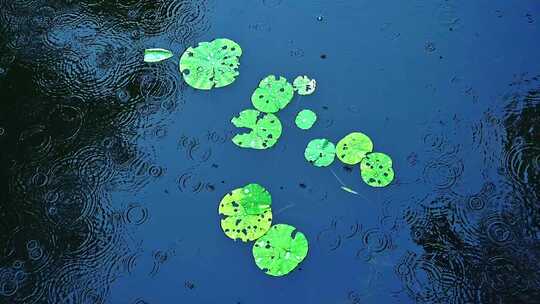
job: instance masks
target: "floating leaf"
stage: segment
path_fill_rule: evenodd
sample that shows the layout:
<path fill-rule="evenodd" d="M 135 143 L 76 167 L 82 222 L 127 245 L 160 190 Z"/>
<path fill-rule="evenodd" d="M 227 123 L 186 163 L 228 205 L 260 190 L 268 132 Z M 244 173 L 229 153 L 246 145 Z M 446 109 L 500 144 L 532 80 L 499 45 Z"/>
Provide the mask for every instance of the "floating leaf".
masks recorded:
<path fill-rule="evenodd" d="M 352 165 L 359 163 L 367 154 L 373 150 L 373 144 L 370 138 L 366 135 L 362 133 L 358 132 L 354 132 L 349 134 L 339 141 L 336 147 L 337 152 L 336 153 L 338 158 L 343 162 L 347 164 Z"/>
<path fill-rule="evenodd" d="M 224 196 L 219 205 L 219 214 L 225 216 L 221 221 L 221 226 L 225 234 L 230 238 L 234 240 L 239 239 L 245 242 L 256 240 L 267 232 L 270 228 L 272 219 L 271 204 L 271 197 L 268 191 L 263 187 L 258 184 L 249 184 L 241 188 L 236 189 Z"/>
<path fill-rule="evenodd" d="M 304 109 L 298 113 L 296 117 L 295 122 L 298 128 L 305 130 L 310 129 L 316 121 L 317 119 L 317 115 L 312 111 L 308 109 Z"/>
<path fill-rule="evenodd" d="M 295 91 L 297 91 L 299 95 L 309 95 L 313 93 L 315 91 L 316 87 L 316 81 L 315 79 L 311 79 L 306 76 L 297 76 L 293 82 L 293 86 Z"/>
<path fill-rule="evenodd" d="M 304 234 L 298 231 L 292 226 L 284 224 L 278 224 L 271 227 L 267 233 L 255 242 L 252 252 L 257 266 L 269 275 L 276 276 L 284 276 L 296 268 L 304 259 L 307 255 L 308 251 L 308 242 Z"/>
<path fill-rule="evenodd" d="M 157 48 L 152 48 L 150 49 L 146 49 L 144 52 L 144 62 L 154 63 L 155 62 L 159 62 L 170 58 L 173 57 L 173 53 L 170 51 L 165 49 Z"/>
<path fill-rule="evenodd" d="M 216 39 L 211 42 L 200 42 L 196 48 L 190 47 L 183 53 L 180 59 L 180 70 L 187 84 L 196 89 L 209 90 L 214 87 L 218 88 L 226 86 L 234 82 L 237 75 L 239 75 L 238 68 L 240 64 L 239 59 L 242 54 L 241 47 L 235 42 L 230 39 Z"/>
<path fill-rule="evenodd" d="M 266 149 L 275 145 L 280 137 L 282 132 L 282 126 L 280 120 L 276 115 L 269 113 L 262 113 L 256 110 L 250 109 L 240 112 L 239 116 L 233 118 L 231 121 L 237 128 L 248 128 L 252 130 L 248 133 L 238 134 L 233 137 L 232 142 L 243 148 L 262 149 Z"/>
<path fill-rule="evenodd" d="M 269 75 L 260 82 L 258 87 L 252 95 L 251 99 L 252 103 L 257 110 L 268 113 L 274 113 L 284 108 L 292 100 L 294 93 L 292 85 L 287 80 L 287 79 L 281 76 L 277 78 L 273 75 Z"/>
<path fill-rule="evenodd" d="M 384 187 L 390 184 L 394 178 L 394 172 L 392 166 L 392 160 L 387 154 L 375 152 L 377 153 L 368 153 L 365 158 L 361 161 L 360 166 L 362 179 L 369 185 L 373 187 Z"/>
<path fill-rule="evenodd" d="M 335 148 L 334 144 L 326 139 L 312 139 L 308 144 L 305 150 L 304 156 L 308 161 L 318 167 L 328 166 L 334 161 L 335 155 Z"/>
<path fill-rule="evenodd" d="M 342 187 L 340 188 L 346 192 L 353 194 L 358 195 L 358 194 L 359 193 L 354 190 L 350 188 L 345 186 L 340 186 Z"/>

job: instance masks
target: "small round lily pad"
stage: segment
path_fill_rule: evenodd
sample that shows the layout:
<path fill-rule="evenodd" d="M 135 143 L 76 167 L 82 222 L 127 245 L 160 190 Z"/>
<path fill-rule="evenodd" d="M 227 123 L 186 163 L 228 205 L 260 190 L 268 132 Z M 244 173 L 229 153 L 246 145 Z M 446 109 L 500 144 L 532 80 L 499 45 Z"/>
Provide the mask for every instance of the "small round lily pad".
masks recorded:
<path fill-rule="evenodd" d="M 328 166 L 334 161 L 335 157 L 335 148 L 334 144 L 326 139 L 312 139 L 308 144 L 305 150 L 304 155 L 307 161 L 318 167 L 323 167 Z"/>
<path fill-rule="evenodd" d="M 312 111 L 308 109 L 304 109 L 298 113 L 296 117 L 295 122 L 298 128 L 305 130 L 309 129 L 313 126 L 317 119 L 317 115 Z"/>
<path fill-rule="evenodd" d="M 206 90 L 223 87 L 229 85 L 234 82 L 236 77 L 239 75 L 238 68 L 240 64 L 239 59 L 242 54 L 242 49 L 237 43 L 229 39 L 220 38 L 209 42 L 200 42 L 196 48 L 190 47 L 182 54 L 180 61 L 180 70 L 186 83 L 192 87 L 197 89 Z"/>
<path fill-rule="evenodd" d="M 336 150 L 337 157 L 344 163 L 352 165 L 362 162 L 361 161 L 367 154 L 373 150 L 373 144 L 370 138 L 366 135 L 360 132 L 354 132 L 349 134 L 343 138 L 337 143 Z"/>
<path fill-rule="evenodd" d="M 273 75 L 269 75 L 262 80 L 259 84 L 259 86 L 252 95 L 251 100 L 254 107 L 261 112 L 274 113 L 286 107 L 292 99 L 294 95 L 294 91 L 292 86 L 285 77 L 280 76 L 277 78 Z"/>
<path fill-rule="evenodd" d="M 392 167 L 392 159 L 388 155 L 378 152 L 367 154 L 365 158 L 361 161 L 360 165 L 361 175 L 363 180 L 369 185 L 373 187 L 383 187 L 387 186 L 391 183 L 394 178 L 394 171 Z"/>
<path fill-rule="evenodd" d="M 272 220 L 271 203 L 271 196 L 265 188 L 258 184 L 253 183 L 234 190 L 223 197 L 219 206 L 219 214 L 225 216 L 221 221 L 221 227 L 226 235 L 233 240 L 239 239 L 244 242 L 255 240 L 264 235 L 270 228 Z"/>
<path fill-rule="evenodd" d="M 265 149 L 272 147 L 276 144 L 282 133 L 282 126 L 280 120 L 276 115 L 269 113 L 262 113 L 256 110 L 250 109 L 240 112 L 239 116 L 233 118 L 231 121 L 237 128 L 247 128 L 252 130 L 249 132 L 235 135 L 232 140 L 234 144 L 242 148 Z"/>
<path fill-rule="evenodd" d="M 297 267 L 305 258 L 308 252 L 308 242 L 304 234 L 298 231 L 292 226 L 284 224 L 278 224 L 271 227 L 269 231 L 262 237 L 255 242 L 252 251 L 256 265 L 267 274 L 273 276 L 283 276 L 289 273 Z"/>
<path fill-rule="evenodd" d="M 297 91 L 299 95 L 309 95 L 313 93 L 315 91 L 316 87 L 316 81 L 315 79 L 311 79 L 306 76 L 297 76 L 293 82 L 293 86 L 295 91 Z"/>

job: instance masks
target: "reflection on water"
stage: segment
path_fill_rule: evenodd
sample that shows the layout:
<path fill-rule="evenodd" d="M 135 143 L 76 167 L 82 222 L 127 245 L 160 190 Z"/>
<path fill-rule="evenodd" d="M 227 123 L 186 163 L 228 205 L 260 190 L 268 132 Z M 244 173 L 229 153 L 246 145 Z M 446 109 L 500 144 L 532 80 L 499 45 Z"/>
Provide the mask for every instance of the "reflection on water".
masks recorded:
<path fill-rule="evenodd" d="M 0 5 L 1 34 L 0 81 L 2 103 L 0 107 L 1 182 L 0 213 L 0 303 L 106 303 L 110 283 L 123 273 L 135 270 L 137 253 L 126 234 L 132 227 L 144 224 L 149 216 L 146 206 L 135 203 L 117 207 L 111 201 L 109 190 L 136 191 L 161 176 L 164 169 L 154 164 L 154 152 L 136 145 L 138 129 L 153 130 L 153 136 L 163 136 L 162 122 L 172 113 L 182 109 L 182 93 L 184 86 L 174 65 L 145 66 L 140 61 L 140 51 L 144 46 L 140 36 L 163 36 L 182 45 L 191 43 L 207 27 L 204 1 L 91 1 L 74 2 L 48 1 L 2 1 Z M 156 273 L 168 254 L 156 252 L 154 256 L 157 262 L 148 273 Z M 128 268 L 118 267 L 126 262 Z"/>
<path fill-rule="evenodd" d="M 173 171 L 157 157 L 157 145 L 140 145 L 140 141 L 152 142 L 170 136 L 167 124 L 172 114 L 184 111 L 186 88 L 173 61 L 151 66 L 141 62 L 141 50 L 149 46 L 148 39 L 158 39 L 182 48 L 193 43 L 209 28 L 208 3 L 203 0 L 146 1 L 140 0 L 90 0 L 82 1 L 0 0 L 0 225 L 0 303 L 110 303 L 111 285 L 127 276 L 157 277 L 177 254 L 174 246 L 145 252 L 131 234 L 149 222 L 153 215 L 145 201 L 118 202 L 112 198 L 115 191 L 135 193 L 164 181 L 174 185 L 163 191 L 177 190 L 186 201 L 213 192 L 225 182 L 216 171 L 221 165 L 213 162 L 231 138 L 230 130 L 214 129 L 202 134 L 174 134 L 177 161 L 185 163 L 184 169 Z M 372 301 L 371 290 L 382 290 L 416 303 L 535 303 L 540 295 L 540 78 L 524 77 L 509 85 L 507 93 L 479 119 L 440 116 L 425 123 L 420 148 L 407 156 L 407 172 L 402 172 L 380 205 L 362 196 L 361 203 L 382 210 L 373 223 L 363 223 L 353 210 L 322 219 L 310 238 L 316 257 L 340 258 L 345 255 L 370 268 L 363 283 L 345 291 L 346 304 Z M 318 206 L 330 206 L 339 195 L 324 187 L 311 176 L 294 188 L 298 201 L 284 203 L 280 211 L 284 216 L 302 208 L 302 201 L 316 202 Z M 434 12 L 439 32 L 463 31 L 464 24 L 453 1 L 444 1 Z M 380 29 L 387 39 L 401 40 L 397 24 L 385 23 Z M 331 130 L 341 118 L 323 112 L 322 129 Z M 260 0 L 260 4 L 268 9 L 279 9 L 286 0 Z M 268 33 L 272 25 L 265 23 L 254 23 L 248 29 Z M 439 44 L 428 42 L 422 52 L 434 53 L 440 50 Z M 303 58 L 308 52 L 296 45 L 289 55 Z M 346 166 L 338 174 L 352 176 L 357 171 Z M 197 290 L 200 286 L 185 280 L 186 290 Z M 478 102 L 472 88 L 465 87 L 465 94 Z M 133 304 L 151 303 L 135 294 Z M 362 110 L 352 104 L 347 111 L 360 115 Z M 386 275 L 397 281 L 399 286 L 388 286 Z M 289 146 L 281 145 L 278 150 L 284 154 Z M 416 247 L 406 247 L 407 240 Z"/>

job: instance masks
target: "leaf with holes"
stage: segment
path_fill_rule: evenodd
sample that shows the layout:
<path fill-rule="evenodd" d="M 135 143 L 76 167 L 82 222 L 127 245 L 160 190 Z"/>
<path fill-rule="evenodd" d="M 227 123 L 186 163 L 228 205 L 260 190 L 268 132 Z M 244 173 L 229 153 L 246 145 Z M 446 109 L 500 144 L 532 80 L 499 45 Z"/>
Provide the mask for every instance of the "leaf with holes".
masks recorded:
<path fill-rule="evenodd" d="M 183 53 L 180 59 L 180 70 L 186 83 L 192 87 L 197 89 L 206 90 L 223 87 L 229 85 L 234 82 L 236 77 L 239 75 L 238 68 L 240 64 L 239 59 L 242 54 L 241 47 L 234 41 L 222 38 L 216 39 L 210 42 L 200 42 L 196 48 L 190 47 Z"/>
<path fill-rule="evenodd" d="M 257 239 L 266 233 L 270 228 L 272 219 L 271 204 L 271 196 L 265 188 L 258 184 L 253 183 L 234 190 L 223 197 L 219 206 L 219 214 L 225 217 L 221 221 L 221 227 L 226 235 L 233 240 L 239 239 L 244 242 L 252 241 Z"/>
<path fill-rule="evenodd" d="M 317 115 L 312 111 L 308 109 L 304 109 L 298 113 L 296 117 L 295 122 L 298 128 L 305 130 L 309 129 L 313 126 L 317 119 Z"/>
<path fill-rule="evenodd" d="M 316 81 L 315 79 L 311 79 L 306 76 L 297 76 L 293 82 L 293 86 L 295 91 L 297 91 L 299 95 L 309 95 L 313 93 L 315 91 L 316 87 Z"/>
<path fill-rule="evenodd" d="M 234 144 L 242 148 L 263 149 L 269 148 L 275 145 L 280 137 L 282 132 L 282 126 L 280 120 L 276 115 L 269 113 L 262 113 L 256 110 L 250 109 L 240 112 L 239 116 L 233 118 L 231 121 L 237 128 L 247 128 L 252 130 L 249 132 L 235 135 L 232 140 Z"/>
<path fill-rule="evenodd" d="M 373 144 L 370 138 L 366 135 L 362 133 L 358 132 L 354 132 L 349 134 L 343 138 L 337 143 L 336 150 L 337 157 L 345 164 L 353 165 L 361 162 L 361 161 L 367 154 L 373 150 Z"/>
<path fill-rule="evenodd" d="M 157 62 L 159 62 L 170 58 L 173 57 L 173 53 L 170 51 L 165 49 L 157 48 L 152 48 L 150 49 L 146 49 L 144 52 L 144 62 L 152 63 Z"/>
<path fill-rule="evenodd" d="M 394 171 L 392 167 L 392 159 L 387 155 L 383 153 L 376 152 L 367 154 L 365 158 L 361 161 L 360 165 L 361 175 L 363 180 L 369 185 L 373 187 L 383 187 L 387 186 L 391 183 L 394 178 Z"/>
<path fill-rule="evenodd" d="M 303 233 L 297 231 L 295 227 L 284 224 L 278 224 L 271 227 L 269 231 L 255 242 L 252 251 L 256 265 L 267 274 L 273 276 L 283 276 L 289 273 L 297 267 L 305 258 L 308 252 L 308 241 Z"/>
<path fill-rule="evenodd" d="M 312 139 L 308 144 L 305 150 L 304 155 L 307 161 L 318 167 L 323 167 L 328 166 L 334 161 L 335 157 L 335 148 L 334 144 L 326 139 Z"/>
<path fill-rule="evenodd" d="M 292 85 L 284 77 L 280 76 L 277 78 L 273 75 L 269 75 L 260 82 L 258 87 L 252 95 L 251 100 L 254 107 L 261 112 L 274 113 L 286 107 L 293 97 L 294 93 Z"/>

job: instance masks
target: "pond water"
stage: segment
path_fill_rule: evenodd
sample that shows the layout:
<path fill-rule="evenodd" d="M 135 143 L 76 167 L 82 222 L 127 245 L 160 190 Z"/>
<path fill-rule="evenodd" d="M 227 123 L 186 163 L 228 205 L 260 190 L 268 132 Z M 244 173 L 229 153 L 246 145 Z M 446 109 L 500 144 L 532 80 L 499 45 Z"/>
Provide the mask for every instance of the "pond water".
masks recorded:
<path fill-rule="evenodd" d="M 513 1 L 410 0 L 406 1 L 327 0 L 301 1 L 275 0 L 237 1 L 185 0 L 84 0 L 78 1 L 0 0 L 0 303 L 104 303 L 125 304 L 194 303 L 268 304 L 272 303 L 538 303 L 540 294 L 540 175 L 540 3 L 531 0 Z M 274 222 L 295 225 L 309 239 L 309 254 L 296 270 L 283 277 L 270 277 L 257 268 L 252 256 L 252 244 L 229 240 L 221 230 L 217 204 L 226 193 L 255 181 L 271 192 Z M 238 130 L 229 121 L 241 111 L 251 107 L 250 97 L 260 80 L 271 73 L 291 80 L 302 74 L 318 80 L 314 95 L 297 97 L 279 114 L 284 132 L 275 147 L 261 151 L 236 147 L 231 140 Z M 376 150 L 392 156 L 396 179 L 386 188 L 371 188 L 362 181 L 358 165 L 348 166 L 336 160 L 330 167 L 317 168 L 304 160 L 304 149 L 312 138 L 327 138 L 335 143 L 354 130 L 370 135 Z M 186 85 L 178 69 L 179 57 L 188 46 L 222 37 L 231 38 L 243 47 L 239 77 L 231 86 L 207 91 L 196 90 Z M 151 47 L 173 50 L 174 58 L 151 65 L 143 62 L 143 50 Z M 304 131 L 295 126 L 296 113 L 307 107 L 319 116 L 313 128 Z"/>

